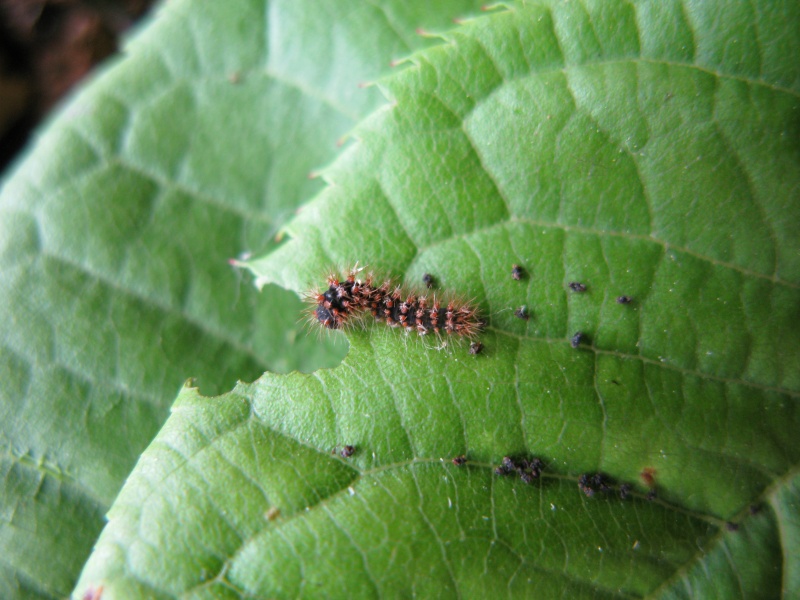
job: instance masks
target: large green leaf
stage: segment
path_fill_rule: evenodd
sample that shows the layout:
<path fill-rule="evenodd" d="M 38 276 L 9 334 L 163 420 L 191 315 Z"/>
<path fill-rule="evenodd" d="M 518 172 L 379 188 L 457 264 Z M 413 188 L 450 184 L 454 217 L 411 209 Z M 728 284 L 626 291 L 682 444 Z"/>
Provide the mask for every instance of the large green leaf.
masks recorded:
<path fill-rule="evenodd" d="M 324 176 L 333 184 L 284 229 L 292 239 L 250 267 L 261 279 L 303 292 L 331 264 L 367 263 L 415 282 L 432 272 L 442 288 L 476 300 L 488 316 L 483 353 L 472 357 L 463 344 L 439 345 L 378 326 L 348 332 L 350 351 L 342 366 L 310 375 L 268 375 L 215 399 L 184 389 L 166 426 L 145 454 L 119 497 L 77 591 L 102 585 L 110 597 L 483 596 L 499 592 L 516 597 L 795 597 L 800 591 L 798 504 L 800 361 L 800 202 L 799 8 L 796 3 L 554 2 L 515 3 L 445 36 L 447 43 L 415 56 L 408 69 L 381 83 L 392 103 L 357 128 L 356 142 Z M 492 474 L 504 455 L 537 455 L 546 461 L 546 474 L 532 485 Z M 579 493 L 580 474 L 597 472 L 634 486 L 632 498 Z M 509 275 L 513 263 L 524 265 L 528 277 L 518 282 Z M 357 447 L 350 459 L 330 454 L 346 443 Z M 569 337 L 583 331 L 588 342 L 572 349 Z M 512 313 L 524 304 L 532 316 L 525 322 Z M 465 453 L 471 462 L 458 468 L 449 459 Z M 569 292 L 572 280 L 587 284 L 586 293 Z M 657 498 L 648 500 L 648 477 L 653 477 Z M 620 294 L 634 297 L 631 305 L 615 302 Z"/>
<path fill-rule="evenodd" d="M 274 232 L 299 203 L 322 187 L 306 175 L 335 156 L 337 139 L 381 101 L 378 91 L 357 86 L 389 70 L 390 61 L 435 41 L 414 34 L 415 27 L 446 28 L 454 16 L 478 5 L 477 1 L 453 0 L 415 8 L 400 2 L 341 2 L 238 0 L 231 2 L 169 2 L 105 73 L 75 97 L 43 132 L 30 153 L 5 183 L 0 200 L 0 543 L 0 597 L 62 597 L 69 592 L 103 524 L 102 517 L 142 450 L 161 426 L 174 395 L 188 376 L 196 376 L 206 392 L 226 391 L 239 379 L 252 380 L 265 371 L 307 370 L 339 361 L 344 351 L 297 334 L 298 301 L 295 295 L 272 287 L 261 296 L 226 263 L 232 257 L 269 248 Z"/>

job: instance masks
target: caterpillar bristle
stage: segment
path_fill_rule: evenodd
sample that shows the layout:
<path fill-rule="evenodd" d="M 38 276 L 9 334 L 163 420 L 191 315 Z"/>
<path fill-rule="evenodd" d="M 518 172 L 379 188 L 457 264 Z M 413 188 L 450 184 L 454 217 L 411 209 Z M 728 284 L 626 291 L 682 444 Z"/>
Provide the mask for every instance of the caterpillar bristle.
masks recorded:
<path fill-rule="evenodd" d="M 436 295 L 428 296 L 400 286 L 390 279 L 382 279 L 379 285 L 375 285 L 375 276 L 370 273 L 360 276 L 364 268 L 356 265 L 343 277 L 332 271 L 327 276 L 327 288 L 311 290 L 305 297 L 309 304 L 308 321 L 310 325 L 327 330 L 338 330 L 364 323 L 364 316 L 372 315 L 375 320 L 394 328 L 401 328 L 410 333 L 415 332 L 421 336 L 432 334 L 438 337 L 445 335 L 472 339 L 479 334 L 484 325 L 476 308 L 469 302 L 461 301 L 451 297 L 444 301 Z"/>

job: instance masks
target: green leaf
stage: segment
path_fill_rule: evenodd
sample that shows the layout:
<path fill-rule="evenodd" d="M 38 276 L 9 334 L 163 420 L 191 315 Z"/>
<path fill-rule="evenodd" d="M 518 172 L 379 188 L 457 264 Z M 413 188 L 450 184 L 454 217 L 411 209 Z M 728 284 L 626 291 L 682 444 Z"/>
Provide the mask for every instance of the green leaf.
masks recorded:
<path fill-rule="evenodd" d="M 324 175 L 331 185 L 283 230 L 292 239 L 250 266 L 261 282 L 275 282 L 300 292 L 324 282 L 315 279 L 326 266 L 364 263 L 413 283 L 432 272 L 442 289 L 477 301 L 488 318 L 481 354 L 375 325 L 346 333 L 351 349 L 342 366 L 310 375 L 268 375 L 213 400 L 184 389 L 169 421 L 143 457 L 120 496 L 76 590 L 102 585 L 112 596 L 329 597 L 486 597 L 499 591 L 513 597 L 791 597 L 798 592 L 798 398 L 800 394 L 800 267 L 799 70 L 797 62 L 800 10 L 795 3 L 554 3 L 517 3 L 445 35 L 446 43 L 414 56 L 408 69 L 380 83 L 393 102 L 358 127 L 356 141 Z M 533 484 L 492 474 L 503 456 L 541 456 L 546 473 Z M 634 487 L 632 498 L 579 492 L 580 475 L 599 472 Z M 347 443 L 357 448 L 350 459 L 330 453 Z M 589 340 L 577 349 L 569 344 L 576 330 Z M 524 266 L 526 278 L 511 279 L 511 264 Z M 527 322 L 512 315 L 523 304 L 532 316 Z M 464 453 L 470 462 L 459 468 L 449 460 Z M 576 280 L 588 286 L 584 294 L 568 290 Z M 658 496 L 648 501 L 650 476 Z"/>
<path fill-rule="evenodd" d="M 271 376 L 218 399 L 201 398 L 190 388 L 181 393 L 169 421 L 143 457 L 109 514 L 110 521 L 78 587 L 101 583 L 109 597 L 291 597 L 309 595 L 340 597 L 346 590 L 358 597 L 448 596 L 484 597 L 493 589 L 574 597 L 610 595 L 624 574 L 626 593 L 641 593 L 655 578 L 665 578 L 697 552 L 697 544 L 709 539 L 717 527 L 712 519 L 641 498 L 608 501 L 584 498 L 569 477 L 549 476 L 533 487 L 493 475 L 482 448 L 505 443 L 519 432 L 480 428 L 480 416 L 493 426 L 500 421 L 481 388 L 469 396 L 449 400 L 449 411 L 411 400 L 412 389 L 395 394 L 367 344 L 355 343 L 344 367 L 351 371 L 357 364 L 365 392 L 356 398 L 339 391 L 322 404 L 323 389 L 340 390 L 335 372 L 321 372 L 319 379 L 291 376 L 288 382 Z M 476 361 L 458 361 L 443 355 L 421 370 L 457 378 L 484 371 Z M 460 468 L 438 458 L 463 452 L 468 440 L 476 462 Z M 347 461 L 329 453 L 344 441 L 357 443 L 357 452 Z M 498 407 L 511 421 L 517 407 Z M 374 348 L 388 350 L 394 339 Z"/>
<path fill-rule="evenodd" d="M 382 101 L 377 90 L 357 87 L 389 70 L 390 61 L 435 41 L 415 35 L 415 27 L 445 28 L 453 17 L 477 6 L 476 1 L 454 0 L 416 9 L 401 3 L 350 2 L 346 11 L 336 2 L 238 0 L 222 3 L 168 2 L 153 21 L 130 42 L 123 56 L 65 106 L 3 186 L 0 202 L 0 489 L 0 597 L 62 597 L 69 593 L 103 523 L 103 516 L 143 449 L 163 424 L 169 404 L 186 377 L 197 377 L 205 392 L 227 391 L 238 379 L 253 380 L 264 371 L 310 370 L 339 362 L 345 348 L 302 336 L 295 326 L 300 305 L 295 295 L 271 286 L 261 295 L 228 264 L 229 259 L 272 247 L 274 233 L 299 204 L 321 188 L 307 173 L 335 157 L 337 139 Z"/>

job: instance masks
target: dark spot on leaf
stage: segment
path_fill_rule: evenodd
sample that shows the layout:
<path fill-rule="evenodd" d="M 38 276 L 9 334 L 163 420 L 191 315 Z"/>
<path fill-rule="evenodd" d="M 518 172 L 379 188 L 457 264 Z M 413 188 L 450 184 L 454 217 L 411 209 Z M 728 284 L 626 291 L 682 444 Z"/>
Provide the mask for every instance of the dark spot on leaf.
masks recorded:
<path fill-rule="evenodd" d="M 524 483 L 528 484 L 539 478 L 544 467 L 542 460 L 536 457 L 524 458 L 526 457 L 515 458 L 504 456 L 501 465 L 494 470 L 497 475 L 508 475 L 516 473 Z"/>
<path fill-rule="evenodd" d="M 624 483 L 619 486 L 619 495 L 620 499 L 624 500 L 628 498 L 630 494 L 632 486 L 626 483 Z"/>
<path fill-rule="evenodd" d="M 579 489 L 588 497 L 592 497 L 597 493 L 607 494 L 611 489 L 609 477 L 601 473 L 595 473 L 593 474 L 583 474 L 579 477 L 578 482 Z"/>
<path fill-rule="evenodd" d="M 525 320 L 529 320 L 529 315 L 526 307 L 524 305 L 516 310 L 515 310 L 514 314 L 517 318 Z"/>
<path fill-rule="evenodd" d="M 452 459 L 452 463 L 456 466 L 462 466 L 466 464 L 467 460 L 466 456 L 462 455 L 458 456 L 457 456 Z"/>
<path fill-rule="evenodd" d="M 591 476 L 588 474 L 581 474 L 578 480 L 578 484 L 579 488 L 587 497 L 591 497 L 594 495 L 595 491 L 591 485 Z"/>
<path fill-rule="evenodd" d="M 514 264 L 511 272 L 512 278 L 518 281 L 525 277 L 525 271 L 521 266 Z"/>
<path fill-rule="evenodd" d="M 655 481 L 656 469 L 652 467 L 646 467 L 640 472 L 640 477 L 643 482 L 647 487 L 651 488 L 655 487 Z"/>
<path fill-rule="evenodd" d="M 469 349 L 470 354 L 475 355 L 479 354 L 482 350 L 483 348 L 483 344 L 479 342 L 472 342 Z"/>
<path fill-rule="evenodd" d="M 629 304 L 634 300 L 630 296 L 626 296 L 625 295 L 617 297 L 616 302 L 619 304 Z"/>
<path fill-rule="evenodd" d="M 343 458 L 348 458 L 353 455 L 355 451 L 355 447 L 351 445 L 346 445 L 341 449 L 340 454 Z"/>
<path fill-rule="evenodd" d="M 428 273 L 425 273 L 422 278 L 423 283 L 425 284 L 428 289 L 432 289 L 435 285 L 435 281 L 432 275 Z"/>
<path fill-rule="evenodd" d="M 578 282 L 571 282 L 567 285 L 572 291 L 578 293 L 582 293 L 587 291 L 587 287 L 585 284 Z"/>
<path fill-rule="evenodd" d="M 572 348 L 578 348 L 585 338 L 585 335 L 581 332 L 577 332 L 570 338 L 570 344 Z"/>

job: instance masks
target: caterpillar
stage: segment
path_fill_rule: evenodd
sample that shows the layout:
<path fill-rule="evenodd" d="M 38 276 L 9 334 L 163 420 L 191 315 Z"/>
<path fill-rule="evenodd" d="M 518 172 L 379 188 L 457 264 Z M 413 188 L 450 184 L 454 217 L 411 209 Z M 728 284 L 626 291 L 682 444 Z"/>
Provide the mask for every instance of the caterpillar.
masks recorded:
<path fill-rule="evenodd" d="M 332 272 L 327 278 L 327 288 L 312 290 L 307 296 L 310 305 L 309 322 L 330 330 L 342 329 L 359 320 L 365 315 L 370 314 L 379 322 L 423 335 L 431 333 L 438 336 L 442 334 L 473 338 L 478 334 L 484 325 L 476 308 L 469 303 L 451 298 L 443 301 L 435 295 L 430 297 L 405 289 L 389 279 L 377 283 L 374 274 L 358 277 L 364 269 L 356 265 L 342 278 Z"/>

